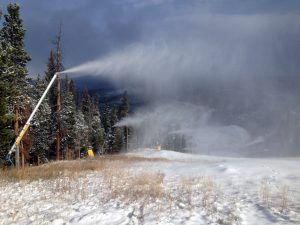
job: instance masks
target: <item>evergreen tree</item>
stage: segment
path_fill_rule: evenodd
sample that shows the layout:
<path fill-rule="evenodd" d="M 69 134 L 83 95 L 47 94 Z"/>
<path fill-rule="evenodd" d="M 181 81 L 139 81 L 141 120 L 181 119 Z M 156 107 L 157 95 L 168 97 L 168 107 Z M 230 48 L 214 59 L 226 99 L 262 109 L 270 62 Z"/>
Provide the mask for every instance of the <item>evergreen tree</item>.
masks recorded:
<path fill-rule="evenodd" d="M 105 143 L 104 134 L 104 130 L 101 121 L 101 115 L 99 109 L 99 97 L 97 94 L 92 100 L 92 111 L 93 117 L 92 115 L 91 129 L 92 133 L 91 134 L 91 143 L 93 147 L 96 152 L 104 152 Z"/>
<path fill-rule="evenodd" d="M 50 128 L 52 123 L 51 120 L 51 111 L 49 103 L 50 102 L 45 99 L 40 106 L 32 122 L 32 125 L 30 129 L 30 132 L 33 138 L 32 146 L 31 151 L 32 155 L 35 156 L 44 162 L 48 161 L 49 156 L 50 152 L 51 134 L 51 130 L 48 128 Z M 35 85 L 35 103 L 37 103 L 45 90 L 47 86 L 47 82 L 45 80 L 41 80 L 39 76 L 38 78 Z"/>
<path fill-rule="evenodd" d="M 47 83 L 51 83 L 50 82 L 56 72 L 55 57 L 52 49 L 50 52 L 47 65 L 47 70 L 45 73 L 45 79 Z M 52 115 L 54 115 L 56 111 L 56 104 L 57 86 L 57 81 L 56 79 L 54 83 L 49 91 L 49 100 L 52 112 Z"/>
<path fill-rule="evenodd" d="M 79 110 L 76 115 L 75 120 L 76 121 L 75 126 L 75 130 L 76 138 L 75 145 L 81 149 L 82 150 L 86 150 L 89 144 L 88 139 L 88 127 L 85 121 L 83 113 Z"/>
<path fill-rule="evenodd" d="M 123 129 L 119 127 L 115 127 L 115 126 L 119 120 L 118 115 L 119 110 L 115 107 L 110 108 L 110 106 L 106 104 L 103 111 L 102 116 L 102 122 L 104 133 L 105 138 L 106 150 L 111 153 L 115 151 L 120 151 L 122 148 L 124 144 L 124 136 Z"/>
<path fill-rule="evenodd" d="M 128 116 L 129 110 L 129 97 L 126 90 L 125 92 L 124 90 L 124 92 L 121 99 L 121 103 L 118 111 L 118 115 L 119 119 L 121 119 Z"/>
<path fill-rule="evenodd" d="M 5 96 L 7 87 L 4 82 L 3 83 L 1 79 L 0 81 L 0 94 L 1 92 L 0 99 L 0 160 L 1 158 L 3 159 L 7 153 L 11 143 L 12 138 L 14 137 L 14 133 L 12 129 L 11 130 L 11 125 L 13 118 L 10 114 L 8 114 L 6 97 Z"/>
<path fill-rule="evenodd" d="M 119 120 L 128 116 L 129 112 L 129 98 L 127 92 L 128 91 L 125 91 L 122 96 L 121 100 L 121 104 L 119 108 L 118 113 Z M 128 150 L 128 143 L 129 129 L 128 127 L 124 127 L 123 132 L 123 141 L 125 145 L 125 149 Z"/>
<path fill-rule="evenodd" d="M 69 88 L 71 93 L 73 94 L 75 103 L 76 110 L 80 109 L 79 108 L 79 96 L 77 92 L 76 86 L 74 80 L 71 79 L 70 81 Z"/>
<path fill-rule="evenodd" d="M 81 104 L 81 109 L 84 116 L 86 122 L 89 127 L 90 127 L 91 122 L 92 118 L 93 107 L 92 104 L 92 99 L 88 92 L 88 90 L 89 89 L 85 88 L 82 93 Z"/>
<path fill-rule="evenodd" d="M 109 105 L 107 104 L 105 104 L 104 109 L 102 113 L 102 122 L 101 120 L 104 130 L 105 134 L 109 133 L 110 125 L 110 110 L 111 112 Z"/>
<path fill-rule="evenodd" d="M 106 146 L 105 145 L 104 130 L 101 124 L 100 116 L 97 112 L 93 117 L 90 129 L 90 135 L 89 133 L 90 138 L 90 142 L 95 152 L 103 153 Z"/>
<path fill-rule="evenodd" d="M 104 131 L 105 141 L 105 151 L 107 152 L 111 152 L 112 150 L 113 137 L 113 133 L 111 123 L 111 110 L 108 104 L 106 104 L 102 113 L 102 120 L 101 120 Z"/>
<path fill-rule="evenodd" d="M 118 108 L 114 107 L 111 109 L 110 118 L 110 132 L 108 143 L 109 143 L 110 151 L 119 151 L 121 148 L 123 141 L 122 138 L 121 141 L 116 139 L 118 138 L 119 139 L 121 134 L 121 137 L 123 136 L 122 133 L 118 132 L 118 137 L 117 134 L 117 130 L 119 131 L 120 130 L 115 127 L 115 124 L 118 122 L 117 109 Z M 119 146 L 120 144 L 121 146 Z"/>
<path fill-rule="evenodd" d="M 53 51 L 54 50 L 51 50 L 49 56 L 47 66 L 47 71 L 45 73 L 45 79 L 47 83 L 49 83 L 56 72 L 55 57 Z"/>
<path fill-rule="evenodd" d="M 114 136 L 113 145 L 112 147 L 114 151 L 120 151 L 122 149 L 123 145 L 123 132 L 121 128 L 120 127 L 116 127 L 114 131 Z"/>
<path fill-rule="evenodd" d="M 64 81 L 65 87 L 63 93 L 63 102 L 61 112 L 61 128 L 63 132 L 61 147 L 67 151 L 67 155 L 69 153 L 69 149 L 73 149 L 74 151 L 75 146 L 76 132 L 75 128 L 76 122 L 76 110 L 74 97 L 72 92 L 70 88 L 70 82 L 67 76 L 65 78 L 65 83 Z"/>
<path fill-rule="evenodd" d="M 118 122 L 117 109 L 116 107 L 112 107 L 111 112 L 110 121 L 110 125 L 114 131 L 115 128 L 114 125 Z"/>
<path fill-rule="evenodd" d="M 25 31 L 23 27 L 23 23 L 19 13 L 20 9 L 19 5 L 15 4 L 9 4 L 7 8 L 8 14 L 4 15 L 5 20 L 2 28 L 0 32 L 0 39 L 3 44 L 7 46 L 11 46 L 11 54 L 7 55 L 12 63 L 13 65 L 12 69 L 8 78 L 9 84 L 10 82 L 11 94 L 10 103 L 15 105 L 19 105 L 23 102 L 24 98 L 24 94 L 28 85 L 28 77 L 27 79 L 28 72 L 26 66 L 27 62 L 30 61 L 30 57 L 26 52 L 24 47 Z"/>
<path fill-rule="evenodd" d="M 82 93 L 81 102 L 81 111 L 84 118 L 84 121 L 87 128 L 87 133 L 88 139 L 87 137 L 88 142 L 87 145 L 91 145 L 93 147 L 94 151 L 103 152 L 106 145 L 105 139 L 104 135 L 105 131 L 103 127 L 101 122 L 101 118 L 99 110 L 99 97 L 92 98 L 88 92 L 87 88 L 85 88 Z"/>
<path fill-rule="evenodd" d="M 48 101 L 51 111 L 51 117 L 50 119 L 52 123 L 51 124 L 48 128 L 51 135 L 51 139 L 50 152 L 49 156 L 50 158 L 54 158 L 56 153 L 55 150 L 55 143 L 56 135 L 58 132 L 57 118 L 56 114 L 57 108 L 56 109 L 57 93 L 57 80 L 55 80 L 47 95 L 47 99 L 44 101 Z M 51 50 L 50 53 L 48 60 L 47 66 L 47 70 L 45 73 L 45 80 L 48 85 L 56 72 L 55 59 L 55 58 L 53 50 Z"/>
<path fill-rule="evenodd" d="M 13 112 L 15 114 L 14 123 L 15 133 L 19 133 L 19 124 L 20 118 L 25 117 L 26 110 L 28 110 L 28 105 L 32 102 L 29 98 L 29 88 L 30 90 L 29 80 L 27 76 L 28 72 L 26 66 L 27 62 L 30 61 L 30 57 L 26 52 L 24 46 L 25 30 L 23 27 L 23 22 L 20 16 L 20 9 L 19 5 L 15 4 L 9 4 L 7 8 L 7 13 L 4 17 L 4 21 L 3 26 L 0 32 L 1 52 L 5 54 L 5 61 L 9 62 L 10 64 L 8 73 L 6 73 L 6 84 L 10 89 L 7 97 L 9 109 L 9 112 Z M 6 54 L 8 50 L 10 54 Z M 25 118 L 22 120 L 25 121 Z"/>
<path fill-rule="evenodd" d="M 55 137 L 55 143 L 52 144 L 51 150 L 56 156 L 56 160 L 59 160 L 60 156 L 60 152 L 62 131 L 61 126 L 61 99 L 60 76 L 58 76 L 49 92 L 49 99 L 51 110 L 51 117 L 52 121 L 51 132 L 53 137 Z M 60 25 L 58 34 L 53 42 L 55 46 L 55 51 L 51 50 L 48 60 L 47 66 L 47 70 L 45 73 L 45 80 L 49 83 L 56 72 L 59 72 L 63 70 L 62 55 L 61 41 L 62 37 L 61 27 Z"/>
<path fill-rule="evenodd" d="M 11 125 L 13 120 L 13 115 L 9 113 L 8 108 L 8 97 L 10 94 L 9 83 L 8 79 L 12 70 L 13 66 L 12 62 L 9 60 L 11 59 L 10 54 L 12 54 L 12 48 L 1 41 L 0 44 L 0 100 L 0 159 L 3 159 L 8 152 L 11 142 L 14 136 L 14 133 Z"/>

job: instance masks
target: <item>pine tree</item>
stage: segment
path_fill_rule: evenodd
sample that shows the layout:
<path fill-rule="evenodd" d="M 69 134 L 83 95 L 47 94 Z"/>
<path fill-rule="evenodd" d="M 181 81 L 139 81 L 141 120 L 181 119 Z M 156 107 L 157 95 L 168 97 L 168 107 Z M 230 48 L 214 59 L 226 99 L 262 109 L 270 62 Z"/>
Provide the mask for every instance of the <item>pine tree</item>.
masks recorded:
<path fill-rule="evenodd" d="M 105 141 L 105 152 L 111 152 L 112 150 L 113 136 L 114 138 L 111 123 L 111 110 L 108 104 L 106 104 L 102 113 L 102 120 L 101 120 L 104 131 Z"/>
<path fill-rule="evenodd" d="M 101 115 L 99 109 L 99 97 L 97 94 L 96 96 L 92 98 L 92 103 L 91 105 L 92 109 L 92 113 L 91 132 L 90 137 L 91 135 L 91 139 L 90 141 L 93 147 L 93 149 L 97 152 L 103 153 L 104 151 L 105 144 L 104 131 L 101 121 Z"/>
<path fill-rule="evenodd" d="M 124 92 L 121 99 L 121 103 L 118 111 L 118 115 L 119 119 L 121 119 L 128 116 L 129 110 L 129 97 L 126 90 L 125 92 L 124 90 Z"/>
<path fill-rule="evenodd" d="M 90 135 L 89 133 L 90 138 L 90 142 L 95 152 L 103 153 L 106 146 L 105 145 L 104 130 L 102 126 L 101 125 L 100 114 L 98 113 L 96 113 L 93 117 L 90 129 Z"/>
<path fill-rule="evenodd" d="M 76 87 L 74 80 L 71 79 L 70 81 L 69 88 L 71 93 L 73 94 L 75 103 L 76 110 L 80 109 L 79 108 L 79 97 L 77 92 Z"/>
<path fill-rule="evenodd" d="M 120 127 L 116 127 L 114 131 L 114 136 L 113 145 L 112 147 L 114 151 L 120 151 L 122 149 L 123 145 L 123 132 L 121 128 Z"/>
<path fill-rule="evenodd" d="M 12 62 L 9 60 L 11 59 L 10 54 L 12 54 L 12 48 L 1 41 L 0 44 L 0 100 L 0 159 L 4 159 L 4 158 L 7 153 L 14 135 L 14 133 L 11 125 L 13 121 L 13 116 L 8 110 L 8 97 L 10 94 L 9 84 L 8 79 L 13 66 Z"/>
<path fill-rule="evenodd" d="M 65 78 L 65 83 L 64 81 L 65 87 L 63 93 L 63 103 L 61 111 L 61 128 L 63 136 L 62 137 L 62 141 L 61 145 L 62 149 L 64 149 L 68 159 L 71 153 L 70 149 L 74 151 L 75 147 L 76 133 L 75 127 L 76 123 L 76 111 L 75 100 L 72 92 L 70 88 L 70 82 L 67 76 Z"/>
<path fill-rule="evenodd" d="M 88 145 L 92 146 L 95 152 L 101 152 L 101 154 L 104 150 L 105 145 L 104 130 L 102 126 L 99 109 L 99 97 L 97 96 L 93 98 L 92 98 L 88 92 L 87 88 L 86 87 L 83 91 L 81 101 L 81 107 L 82 113 L 84 116 L 85 121 L 86 125 L 88 128 Z"/>
<path fill-rule="evenodd" d="M 85 88 L 82 93 L 81 104 L 81 109 L 84 116 L 86 122 L 89 127 L 90 127 L 91 122 L 92 118 L 92 101 L 91 97 L 88 92 L 88 90 L 89 89 Z"/>
<path fill-rule="evenodd" d="M 27 62 L 30 61 L 30 57 L 26 52 L 24 46 L 25 30 L 23 27 L 23 22 L 20 16 L 20 9 L 19 5 L 15 4 L 9 4 L 7 8 L 8 14 L 4 15 L 4 21 L 3 26 L 0 32 L 0 40 L 2 46 L 7 46 L 4 48 L 10 49 L 11 53 L 6 55 L 6 60 L 10 62 L 11 64 L 10 70 L 6 79 L 7 83 L 10 88 L 8 99 L 9 110 L 15 114 L 14 123 L 14 128 L 16 135 L 19 131 L 20 121 L 28 109 L 28 106 L 31 102 L 29 95 L 29 88 L 30 90 L 29 80 L 27 76 L 28 72 L 26 66 Z M 22 119 L 25 121 L 25 118 Z"/>
<path fill-rule="evenodd" d="M 88 146 L 89 145 L 88 140 L 88 127 L 85 121 L 83 113 L 80 111 L 82 110 L 78 110 L 76 114 L 75 121 L 76 119 L 75 127 L 76 139 L 75 144 L 81 151 L 86 149 Z"/>
<path fill-rule="evenodd" d="M 110 131 L 112 133 L 108 136 L 110 137 L 109 142 L 110 150 L 113 151 L 118 151 L 122 148 L 117 145 L 119 144 L 120 140 L 116 140 L 117 138 L 119 139 L 120 137 L 120 133 L 118 133 L 118 137 L 116 131 L 117 131 L 117 127 L 116 129 L 115 124 L 118 122 L 117 109 L 118 108 L 114 107 L 111 109 L 110 118 Z M 121 139 L 121 146 L 123 142 Z M 121 137 L 123 136 L 121 133 Z"/>
<path fill-rule="evenodd" d="M 48 60 L 47 66 L 47 70 L 45 73 L 45 79 L 47 83 L 51 83 L 50 82 L 54 75 L 57 71 L 56 72 L 55 57 L 52 49 L 50 52 L 50 54 Z M 56 102 L 57 84 L 57 80 L 56 80 L 49 91 L 49 100 L 52 112 L 52 114 L 55 114 L 56 108 Z"/>
<path fill-rule="evenodd" d="M 51 132 L 54 137 L 55 135 L 55 147 L 53 145 L 51 149 L 54 153 L 54 148 L 55 150 L 56 160 L 60 160 L 61 134 L 62 136 L 61 121 L 61 99 L 60 76 L 58 75 L 49 93 L 49 98 L 51 110 L 52 120 Z M 55 51 L 51 50 L 48 60 L 47 69 L 45 73 L 45 78 L 48 84 L 56 72 L 63 71 L 62 54 L 62 49 L 61 45 L 62 35 L 61 27 L 60 25 L 58 34 L 53 42 L 55 46 Z"/>
<path fill-rule="evenodd" d="M 32 125 L 30 129 L 30 132 L 33 137 L 33 141 L 31 150 L 31 154 L 36 157 L 40 160 L 44 162 L 48 161 L 49 156 L 50 152 L 51 136 L 51 132 L 50 128 L 52 123 L 51 120 L 51 111 L 49 103 L 50 102 L 45 99 L 40 106 L 32 122 Z M 39 76 L 38 78 L 35 85 L 35 103 L 37 103 L 45 90 L 47 86 L 47 82 L 45 80 L 41 80 Z"/>
<path fill-rule="evenodd" d="M 128 91 L 125 91 L 122 96 L 121 100 L 121 104 L 119 108 L 118 113 L 119 120 L 128 116 L 129 112 L 129 98 L 127 92 Z M 126 127 L 124 127 L 123 135 L 123 139 L 125 144 L 126 152 L 128 149 L 128 143 L 129 129 L 126 125 Z"/>
<path fill-rule="evenodd" d="M 0 32 L 0 39 L 3 44 L 7 46 L 10 45 L 11 47 L 11 54 L 7 56 L 11 61 L 13 65 L 9 78 L 11 93 L 12 96 L 10 100 L 16 105 L 21 103 L 23 99 L 20 99 L 23 95 L 26 90 L 25 88 L 28 87 L 28 77 L 27 79 L 28 72 L 26 66 L 27 62 L 30 61 L 30 57 L 26 52 L 24 46 L 25 33 L 25 29 L 23 28 L 22 19 L 20 19 L 20 7 L 16 4 L 9 4 L 7 8 L 8 14 L 3 17 L 6 19 Z"/>
<path fill-rule="evenodd" d="M 7 87 L 4 82 L 0 79 L 0 94 L 1 92 L 0 99 L 0 160 L 1 158 L 3 159 L 7 153 L 11 143 L 12 138 L 14 137 L 14 133 L 12 129 L 11 130 L 11 125 L 13 118 L 10 114 L 8 114 L 6 97 L 5 96 Z"/>
<path fill-rule="evenodd" d="M 101 120 L 104 130 L 104 131 L 106 135 L 109 131 L 110 127 L 110 110 L 111 112 L 109 105 L 107 104 L 105 104 L 104 109 L 102 113 L 102 122 Z"/>
<path fill-rule="evenodd" d="M 51 124 L 48 128 L 50 133 L 51 141 L 50 148 L 49 159 L 55 158 L 56 153 L 55 144 L 56 135 L 58 132 L 57 118 L 56 114 L 57 108 L 56 109 L 57 93 L 57 80 L 55 80 L 47 95 L 47 99 L 43 101 L 48 101 L 51 111 L 51 117 L 50 119 L 52 123 Z M 48 85 L 56 72 L 55 59 L 55 58 L 53 50 L 51 50 L 49 56 L 47 65 L 47 69 L 45 73 L 45 81 Z"/>

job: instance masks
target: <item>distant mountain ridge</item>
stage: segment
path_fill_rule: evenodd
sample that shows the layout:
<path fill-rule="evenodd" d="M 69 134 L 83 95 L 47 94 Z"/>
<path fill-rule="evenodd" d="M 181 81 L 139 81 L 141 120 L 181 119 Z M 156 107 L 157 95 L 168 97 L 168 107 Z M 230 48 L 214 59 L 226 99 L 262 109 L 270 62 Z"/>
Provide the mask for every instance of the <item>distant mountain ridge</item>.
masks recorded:
<path fill-rule="evenodd" d="M 107 104 L 111 106 L 119 104 L 122 96 L 125 90 L 128 92 L 131 109 L 132 110 L 133 110 L 146 104 L 145 100 L 138 96 L 133 94 L 132 90 L 127 90 L 123 88 L 117 87 L 111 82 L 109 80 L 97 77 L 91 76 L 84 76 L 80 77 L 77 77 L 73 79 L 75 83 L 77 90 L 80 92 L 86 88 L 87 88 L 91 96 L 99 96 L 100 98 L 100 107 L 101 107 L 105 104 Z"/>

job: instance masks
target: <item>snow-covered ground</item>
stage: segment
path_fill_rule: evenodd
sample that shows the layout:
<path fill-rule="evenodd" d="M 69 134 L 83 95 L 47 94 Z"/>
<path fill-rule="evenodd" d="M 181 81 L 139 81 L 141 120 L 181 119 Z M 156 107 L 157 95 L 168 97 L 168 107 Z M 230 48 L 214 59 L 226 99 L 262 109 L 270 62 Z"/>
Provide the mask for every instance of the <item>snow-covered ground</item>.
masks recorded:
<path fill-rule="evenodd" d="M 129 158 L 139 156 L 147 160 L 127 160 L 126 164 L 120 160 L 107 164 L 103 170 L 86 171 L 70 176 L 66 173 L 55 179 L 46 180 L 11 182 L 0 182 L 0 224 L 254 224 L 300 224 L 300 158 L 261 159 L 247 158 L 231 158 L 193 155 L 164 150 L 160 151 L 149 149 L 140 149 L 133 152 L 126 154 Z"/>

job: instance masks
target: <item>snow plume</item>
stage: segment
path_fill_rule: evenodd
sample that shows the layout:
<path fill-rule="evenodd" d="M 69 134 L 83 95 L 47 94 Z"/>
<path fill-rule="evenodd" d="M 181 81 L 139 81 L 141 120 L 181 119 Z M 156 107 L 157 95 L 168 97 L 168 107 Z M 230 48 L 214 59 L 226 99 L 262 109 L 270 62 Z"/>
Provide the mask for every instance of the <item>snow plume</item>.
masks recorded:
<path fill-rule="evenodd" d="M 132 128 L 134 132 L 130 142 L 133 147 L 143 147 L 154 148 L 158 143 L 164 148 L 181 151 L 186 151 L 206 154 L 241 155 L 238 151 L 249 144 L 250 140 L 250 136 L 248 132 L 241 127 L 232 125 L 230 126 L 225 126 L 212 121 L 212 110 L 201 106 L 197 106 L 193 104 L 176 102 L 171 104 L 163 105 L 158 105 L 145 108 L 138 111 L 131 116 L 119 122 L 116 126 L 127 126 Z"/>
<path fill-rule="evenodd" d="M 129 94 L 134 92 L 148 100 L 152 106 L 144 109 L 119 124 L 135 127 L 138 131 L 134 137 L 145 146 L 153 145 L 153 143 L 166 141 L 165 146 L 170 147 L 168 139 L 172 138 L 172 134 L 178 134 L 175 139 L 182 134 L 185 143 L 177 144 L 182 147 L 203 152 L 237 151 L 245 148 L 246 155 L 279 155 L 299 154 L 299 139 L 296 134 L 300 132 L 300 127 L 296 121 L 300 121 L 300 109 L 297 102 L 300 92 L 297 84 L 300 80 L 297 75 L 300 71 L 299 56 L 300 48 L 298 44 L 300 31 L 299 16 L 295 14 L 273 13 L 233 14 L 204 12 L 195 7 L 178 8 L 159 20 L 144 21 L 142 33 L 139 40 L 99 58 L 70 69 L 65 72 L 106 77 L 128 90 Z M 174 101 L 187 103 L 192 105 L 180 104 L 169 104 Z"/>

